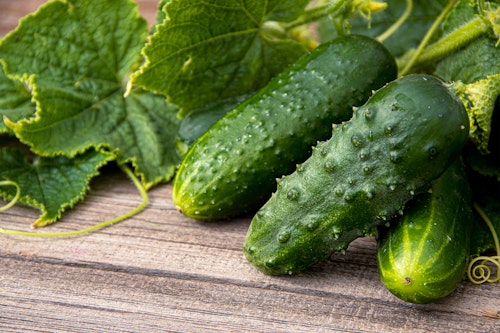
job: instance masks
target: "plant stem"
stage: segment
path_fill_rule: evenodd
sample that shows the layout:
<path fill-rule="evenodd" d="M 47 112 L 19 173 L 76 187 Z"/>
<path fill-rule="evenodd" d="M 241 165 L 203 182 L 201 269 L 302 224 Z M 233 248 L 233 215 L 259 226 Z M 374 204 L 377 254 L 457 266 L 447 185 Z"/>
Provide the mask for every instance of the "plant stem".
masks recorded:
<path fill-rule="evenodd" d="M 61 237 L 76 236 L 88 233 L 109 226 L 127 219 L 137 214 L 143 210 L 146 206 L 148 202 L 148 196 L 146 191 L 137 177 L 133 173 L 129 168 L 124 165 L 120 165 L 121 168 L 128 176 L 133 182 L 140 194 L 141 194 L 142 200 L 141 204 L 134 209 L 120 216 L 115 218 L 98 224 L 91 227 L 79 230 L 63 232 L 42 233 L 22 231 L 16 230 L 12 230 L 0 228 L 0 233 L 18 236 L 37 237 Z"/>
<path fill-rule="evenodd" d="M 476 18 L 465 25 L 449 34 L 436 43 L 431 45 L 423 51 L 415 64 L 421 64 L 441 59 L 451 52 L 464 46 L 481 35 L 488 31 L 489 27 L 481 18 Z"/>
<path fill-rule="evenodd" d="M 330 15 L 334 17 L 341 15 L 343 15 L 346 11 L 357 0 L 336 0 L 334 1 L 330 1 L 323 5 L 313 7 L 307 10 L 295 20 L 291 22 L 286 23 L 282 23 L 281 26 L 287 31 L 291 30 L 297 27 L 317 21 L 321 19 Z"/>
<path fill-rule="evenodd" d="M 403 76 L 409 72 L 411 68 L 417 64 L 423 63 L 419 60 L 421 59 L 421 55 L 424 49 L 427 45 L 430 39 L 435 31 L 449 12 L 451 11 L 458 1 L 459 0 L 450 0 L 446 6 L 440 14 L 436 19 L 424 37 L 421 41 L 416 51 L 412 55 L 410 59 L 403 68 L 400 72 L 399 76 Z M 451 52 L 448 49 L 446 53 Z M 442 46 L 438 46 L 438 48 L 442 48 Z M 457 48 L 453 47 L 453 51 Z"/>

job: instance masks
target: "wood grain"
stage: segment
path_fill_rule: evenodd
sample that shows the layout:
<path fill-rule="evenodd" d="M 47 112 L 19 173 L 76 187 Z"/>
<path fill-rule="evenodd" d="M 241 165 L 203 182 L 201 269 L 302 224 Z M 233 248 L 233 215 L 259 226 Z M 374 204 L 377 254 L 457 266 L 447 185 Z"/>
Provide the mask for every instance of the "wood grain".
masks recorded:
<path fill-rule="evenodd" d="M 46 239 L 0 236 L 0 332 L 7 332 L 346 332 L 494 332 L 500 330 L 500 288 L 496 285 L 475 286 L 466 281 L 450 296 L 438 302 L 426 305 L 406 304 L 390 294 L 379 281 L 375 257 L 375 242 L 373 238 L 357 239 L 344 254 L 335 254 L 330 262 L 316 266 L 299 276 L 273 277 L 264 275 L 254 269 L 245 259 L 241 249 L 250 219 L 244 218 L 221 222 L 200 222 L 186 218 L 176 211 L 171 199 L 171 186 L 167 184 L 151 189 L 148 208 L 131 219 L 100 231 L 78 237 Z M 39 232 L 81 229 L 124 213 L 140 204 L 140 197 L 133 185 L 117 168 L 108 165 L 92 182 L 87 199 L 72 210 L 65 213 L 62 221 Z M 0 1 L 0 36 L 16 26 L 18 18 L 35 9 L 42 1 Z M 39 212 L 28 207 L 16 206 L 0 215 L 0 227 L 27 231 Z M 141 10 L 150 22 L 155 17 L 156 1 L 139 1 Z"/>
<path fill-rule="evenodd" d="M 388 293 L 378 280 L 375 258 L 375 244 L 372 238 L 356 240 L 345 254 L 334 255 L 331 262 L 317 266 L 300 276 L 288 277 L 272 277 L 261 274 L 245 261 L 241 249 L 249 219 L 212 223 L 197 222 L 181 216 L 172 205 L 170 184 L 152 189 L 149 207 L 136 217 L 101 231 L 79 237 L 56 239 L 32 239 L 2 236 L 0 288 L 1 304 L 0 325 L 2 332 L 37 331 L 63 332 L 77 329 L 81 332 L 100 331 L 140 332 L 173 331 L 212 332 L 216 330 L 247 332 L 324 332 L 328 331 L 383 332 L 437 332 L 442 331 L 493 332 L 500 324 L 496 314 L 499 309 L 500 289 L 495 285 L 475 286 L 466 282 L 450 297 L 431 305 L 413 305 L 402 302 Z M 50 230 L 68 230 L 85 227 L 130 209 L 141 200 L 129 180 L 116 169 L 108 167 L 102 175 L 94 179 L 88 199 L 66 215 L 62 221 L 53 226 Z M 37 212 L 25 207 L 16 207 L 0 215 L 1 227 L 25 229 L 36 216 Z"/>

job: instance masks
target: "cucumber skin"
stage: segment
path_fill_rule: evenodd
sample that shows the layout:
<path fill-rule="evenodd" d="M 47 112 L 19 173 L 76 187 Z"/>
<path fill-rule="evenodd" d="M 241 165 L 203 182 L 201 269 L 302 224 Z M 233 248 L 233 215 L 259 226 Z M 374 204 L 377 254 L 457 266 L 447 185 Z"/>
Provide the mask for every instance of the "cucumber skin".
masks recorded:
<path fill-rule="evenodd" d="M 462 159 L 460 157 L 440 178 L 433 183 L 431 192 L 422 193 L 409 202 L 402 218 L 388 228 L 381 228 L 377 241 L 377 260 L 380 278 L 382 282 L 391 293 L 407 302 L 420 304 L 432 302 L 442 298 L 454 291 L 464 278 L 468 262 L 471 228 L 473 216 L 471 191 Z"/>
<path fill-rule="evenodd" d="M 345 250 L 355 238 L 375 233 L 376 227 L 388 222 L 391 217 L 401 211 L 404 204 L 416 194 L 427 190 L 433 180 L 439 177 L 459 155 L 468 138 L 469 120 L 462 102 L 451 93 L 442 81 L 433 76 L 416 74 L 406 76 L 391 82 L 376 92 L 366 104 L 356 110 L 351 120 L 333 128 L 331 139 L 318 144 L 309 159 L 297 168 L 296 172 L 282 178 L 275 193 L 253 218 L 245 240 L 244 253 L 249 262 L 264 273 L 273 275 L 298 273 L 315 263 L 327 260 L 332 253 Z"/>
<path fill-rule="evenodd" d="M 397 77 L 397 68 L 394 58 L 381 43 L 364 36 L 347 36 L 322 45 L 305 56 L 271 81 L 268 85 L 220 119 L 192 145 L 181 163 L 173 183 L 173 201 L 177 208 L 186 216 L 197 219 L 211 220 L 224 219 L 255 212 L 269 197 L 276 188 L 276 178 L 293 171 L 297 163 L 304 161 L 310 154 L 313 145 L 318 141 L 328 138 L 331 132 L 331 124 L 349 119 L 352 115 L 352 107 L 363 104 L 374 90 Z"/>

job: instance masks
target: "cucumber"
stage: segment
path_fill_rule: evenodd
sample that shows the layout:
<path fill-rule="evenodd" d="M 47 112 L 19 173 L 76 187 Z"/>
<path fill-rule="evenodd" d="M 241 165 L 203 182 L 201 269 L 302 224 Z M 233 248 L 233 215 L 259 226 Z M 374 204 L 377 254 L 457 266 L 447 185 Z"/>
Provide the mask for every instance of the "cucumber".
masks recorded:
<path fill-rule="evenodd" d="M 460 158 L 431 186 L 431 192 L 422 193 L 410 201 L 404 211 L 404 215 L 388 228 L 380 228 L 379 234 L 377 238 L 377 257 L 380 279 L 389 291 L 404 301 L 414 303 L 429 303 L 442 298 L 454 291 L 464 278 L 468 262 L 471 228 L 473 216 L 470 187 L 462 160 Z"/>
<path fill-rule="evenodd" d="M 459 155 L 467 140 L 469 131 L 469 120 L 463 104 L 442 81 L 432 75 L 414 74 L 394 80 L 373 94 L 366 104 L 354 111 L 352 119 L 334 127 L 330 139 L 318 144 L 310 157 L 291 174 L 282 178 L 276 192 L 252 219 L 245 241 L 244 250 L 247 260 L 266 274 L 290 274 L 300 272 L 315 263 L 327 260 L 333 252 L 345 250 L 351 241 L 358 237 L 374 234 L 377 226 L 388 222 L 391 217 L 401 211 L 405 203 L 415 195 L 428 189 L 430 182 L 439 177 Z"/>
<path fill-rule="evenodd" d="M 181 163 L 174 179 L 173 192 L 173 202 L 183 214 L 191 218 L 208 220 L 223 219 L 255 212 L 269 197 L 276 188 L 276 178 L 293 171 L 296 164 L 302 162 L 310 155 L 312 146 L 319 140 L 324 140 L 330 136 L 332 123 L 349 119 L 352 115 L 352 106 L 364 104 L 373 90 L 396 78 L 397 70 L 394 58 L 381 43 L 365 36 L 346 36 L 322 45 L 309 53 L 272 80 L 265 87 L 230 111 L 209 128 L 191 147 Z"/>

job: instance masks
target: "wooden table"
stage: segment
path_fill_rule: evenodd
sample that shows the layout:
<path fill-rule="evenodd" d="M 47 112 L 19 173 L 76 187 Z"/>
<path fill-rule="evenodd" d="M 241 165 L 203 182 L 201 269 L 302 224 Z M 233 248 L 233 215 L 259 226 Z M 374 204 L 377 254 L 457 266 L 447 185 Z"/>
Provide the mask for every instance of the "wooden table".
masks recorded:
<path fill-rule="evenodd" d="M 438 302 L 426 305 L 408 304 L 391 295 L 379 281 L 375 257 L 375 243 L 373 238 L 359 239 L 350 246 L 346 254 L 335 254 L 330 263 L 316 267 L 299 276 L 274 277 L 261 274 L 244 259 L 242 245 L 250 219 L 245 218 L 222 222 L 199 222 L 184 217 L 174 209 L 171 198 L 171 186 L 167 184 L 151 189 L 148 208 L 131 219 L 106 229 L 79 237 L 48 239 L 37 239 L 0 235 L 0 332 L 212 332 L 219 331 L 244 332 L 500 332 L 500 286 L 491 284 L 478 286 L 465 282 L 450 296 Z M 131 182 L 118 169 L 111 166 L 104 168 L 102 174 L 93 180 L 87 199 L 65 215 L 62 221 L 48 228 L 55 231 L 81 229 L 129 211 L 140 203 L 140 197 Z M 18 18 L 36 9 L 43 0 L 0 1 L 0 37 L 16 26 Z M 0 215 L 0 226 L 4 228 L 29 230 L 29 226 L 38 216 L 38 211 L 26 207 L 16 206 Z M 155 16 L 156 1 L 139 1 L 141 10 L 151 23 Z"/>

